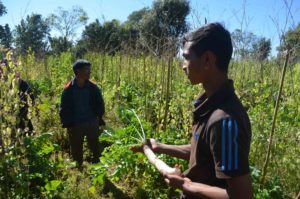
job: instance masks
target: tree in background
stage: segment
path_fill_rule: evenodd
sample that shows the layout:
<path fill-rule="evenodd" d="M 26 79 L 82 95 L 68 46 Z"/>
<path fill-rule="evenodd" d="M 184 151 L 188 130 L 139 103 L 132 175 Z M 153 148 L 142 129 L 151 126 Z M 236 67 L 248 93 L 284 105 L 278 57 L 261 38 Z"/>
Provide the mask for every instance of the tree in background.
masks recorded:
<path fill-rule="evenodd" d="M 31 48 L 35 54 L 39 54 L 45 52 L 45 51 L 47 44 L 46 40 L 50 30 L 49 27 L 46 22 L 42 17 L 42 15 L 38 14 L 34 14 L 26 16 L 26 20 L 22 19 L 19 25 L 16 26 L 15 35 L 15 41 L 17 52 L 18 52 L 24 55 Z"/>
<path fill-rule="evenodd" d="M 143 8 L 137 11 L 132 12 L 127 18 L 126 25 L 131 27 L 132 28 L 136 30 L 139 30 L 144 16 L 151 11 L 150 10 L 149 8 Z"/>
<path fill-rule="evenodd" d="M 268 58 L 271 51 L 271 43 L 270 39 L 265 39 L 267 38 L 263 37 L 258 39 L 252 44 L 252 50 L 253 58 L 259 61 L 263 61 L 267 59 Z"/>
<path fill-rule="evenodd" d="M 1 0 L 0 1 L 0 16 L 2 16 L 7 13 L 7 12 L 6 8 Z"/>
<path fill-rule="evenodd" d="M 162 55 L 165 52 L 171 52 L 175 55 L 179 47 L 178 40 L 188 29 L 186 18 L 190 11 L 188 0 L 155 0 L 151 9 L 145 8 L 134 12 L 128 16 L 128 20 L 122 24 L 117 20 L 113 20 L 105 22 L 102 25 L 98 20 L 86 26 L 82 34 L 82 38 L 78 43 L 76 47 L 76 52 L 85 52 L 88 50 L 113 54 L 121 50 L 132 53 L 149 53 L 158 56 Z"/>
<path fill-rule="evenodd" d="M 118 20 L 114 19 L 113 20 L 105 22 L 103 25 L 97 20 L 86 26 L 85 27 L 82 34 L 82 38 L 79 42 L 78 44 L 82 48 L 96 52 L 108 53 L 109 54 L 114 54 L 122 49 L 123 44 L 128 43 L 129 34 L 129 30 L 127 29 L 126 29 L 125 25 L 120 23 Z"/>
<path fill-rule="evenodd" d="M 148 10 L 150 11 L 145 10 L 143 17 L 140 23 L 139 29 L 140 33 L 140 41 L 142 45 L 148 49 L 150 53 L 158 56 L 162 55 L 166 51 L 173 51 L 175 54 L 178 49 L 178 39 L 188 30 L 188 26 L 186 20 L 187 15 L 189 14 L 190 10 L 189 2 L 186 0 L 157 0 L 153 2 L 152 9 Z"/>
<path fill-rule="evenodd" d="M 0 43 L 3 47 L 8 48 L 10 48 L 12 43 L 13 37 L 12 38 L 12 33 L 8 24 L 7 23 L 4 27 L 0 25 Z"/>
<path fill-rule="evenodd" d="M 73 45 L 71 41 L 66 40 L 62 37 L 49 37 L 49 41 L 51 49 L 50 52 L 54 54 L 60 54 L 61 52 L 65 52 L 69 49 L 71 49 Z"/>
<path fill-rule="evenodd" d="M 80 48 L 85 48 L 95 52 L 101 52 L 104 48 L 105 36 L 104 38 L 105 33 L 103 28 L 98 19 L 96 19 L 96 21 L 89 24 L 90 25 L 85 26 L 85 28 L 82 33 L 82 39 L 77 43 L 82 47 Z"/>
<path fill-rule="evenodd" d="M 126 29 L 127 30 L 128 30 L 128 47 L 133 51 L 137 49 L 138 49 L 138 52 L 143 52 L 147 51 L 147 49 L 144 44 L 143 46 L 142 44 L 141 33 L 143 20 L 145 16 L 149 14 L 150 10 L 149 8 L 143 8 L 141 9 L 133 12 L 128 16 L 127 20 L 124 25 Z"/>
<path fill-rule="evenodd" d="M 72 9 L 68 10 L 64 10 L 63 8 L 59 7 L 56 13 L 57 14 L 51 14 L 47 19 L 49 25 L 54 28 L 53 29 L 58 31 L 60 33 L 60 37 L 58 38 L 52 38 L 52 43 L 54 46 L 51 45 L 52 50 L 62 50 L 58 52 L 57 53 L 68 50 L 69 47 L 70 49 L 70 44 L 76 34 L 76 31 L 80 26 L 85 25 L 88 19 L 87 13 L 80 7 L 76 6 L 73 6 Z"/>
<path fill-rule="evenodd" d="M 282 40 L 283 40 L 282 44 L 278 47 L 279 54 L 281 54 L 285 51 L 289 49 L 291 52 L 293 56 L 290 57 L 293 57 L 295 62 L 300 61 L 300 23 L 293 29 L 291 29 L 286 32 L 283 36 Z"/>
<path fill-rule="evenodd" d="M 260 37 L 256 35 L 251 32 L 243 31 L 239 29 L 235 29 L 231 34 L 232 36 L 232 40 L 234 51 L 234 58 L 239 59 L 237 60 L 254 59 L 259 61 L 263 61 L 265 60 L 269 57 L 271 50 L 271 40 L 264 37 Z"/>
<path fill-rule="evenodd" d="M 123 44 L 127 42 L 128 38 L 128 32 L 124 27 L 118 20 L 115 19 L 109 22 L 105 22 L 103 25 L 103 29 L 105 34 L 104 36 L 105 40 L 106 41 L 104 46 L 105 52 L 107 52 L 109 54 L 113 54 L 118 51 L 120 51 Z"/>
<path fill-rule="evenodd" d="M 5 48 L 9 48 L 11 47 L 12 39 L 12 34 L 10 28 L 8 24 L 5 24 L 5 26 L 0 25 L 0 42 L 1 46 Z M 6 8 L 2 2 L 1 0 L 0 2 L 0 16 L 2 16 L 7 13 L 7 12 Z"/>
<path fill-rule="evenodd" d="M 241 29 L 237 29 L 233 31 L 231 35 L 232 37 L 233 46 L 234 50 L 234 57 L 237 59 L 241 59 L 241 60 L 250 58 L 252 54 L 253 51 L 252 46 L 253 48 L 253 43 L 255 42 L 257 38 L 252 32 L 248 32 L 240 30 Z"/>

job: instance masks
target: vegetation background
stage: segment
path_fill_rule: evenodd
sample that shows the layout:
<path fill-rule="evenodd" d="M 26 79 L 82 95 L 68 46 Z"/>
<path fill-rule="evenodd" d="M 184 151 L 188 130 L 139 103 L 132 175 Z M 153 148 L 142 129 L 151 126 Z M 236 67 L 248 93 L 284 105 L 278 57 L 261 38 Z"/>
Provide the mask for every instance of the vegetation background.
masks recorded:
<path fill-rule="evenodd" d="M 0 26 L 0 39 L 2 55 L 9 60 L 10 70 L 4 69 L 3 74 L 7 79 L 0 79 L 0 138 L 1 142 L 0 161 L 0 198 L 178 198 L 180 192 L 167 187 L 161 176 L 142 154 L 133 154 L 128 148 L 136 143 L 138 121 L 128 109 L 134 109 L 142 120 L 142 124 L 148 138 L 153 137 L 164 143 L 177 144 L 188 143 L 190 139 L 192 102 L 203 88 L 196 86 L 192 88 L 181 69 L 180 46 L 180 37 L 190 29 L 185 19 L 191 10 L 188 0 L 155 0 L 151 8 L 146 8 L 133 12 L 124 23 L 114 20 L 102 23 L 98 20 L 87 25 L 87 13 L 81 7 L 74 7 L 70 10 L 61 9 L 46 18 L 39 14 L 30 14 L 11 31 L 9 25 Z M 255 198 L 299 198 L 300 166 L 300 66 L 299 62 L 300 46 L 300 24 L 279 33 L 281 41 L 277 56 L 270 56 L 271 40 L 240 29 L 233 31 L 234 56 L 230 65 L 230 78 L 234 79 L 236 91 L 247 110 L 251 120 L 253 136 L 250 159 Z M 107 110 L 105 118 L 107 124 L 99 138 L 102 144 L 106 147 L 99 164 L 91 165 L 85 161 L 83 169 L 78 170 L 70 159 L 66 132 L 62 129 L 59 121 L 58 110 L 63 85 L 74 76 L 70 66 L 78 58 L 84 58 L 92 62 L 92 79 L 102 88 Z M 34 135 L 24 137 L 24 132 L 16 127 L 19 104 L 17 83 L 15 77 L 16 72 L 21 73 L 21 78 L 27 80 L 32 88 L 36 98 L 35 106 L 30 106 L 29 116 L 34 126 Z M 170 165 L 181 164 L 187 169 L 187 162 L 162 155 L 160 157 Z M 77 27 L 85 25 L 80 41 L 72 42 L 72 36 Z M 7 11 L 4 4 L 0 0 L 0 15 L 4 15 Z M 50 29 L 55 29 L 62 34 L 58 37 L 51 37 Z M 89 158 L 87 149 L 84 157 Z M 288 14 L 287 21 L 293 16 Z M 287 2 L 287 9 L 291 5 Z"/>

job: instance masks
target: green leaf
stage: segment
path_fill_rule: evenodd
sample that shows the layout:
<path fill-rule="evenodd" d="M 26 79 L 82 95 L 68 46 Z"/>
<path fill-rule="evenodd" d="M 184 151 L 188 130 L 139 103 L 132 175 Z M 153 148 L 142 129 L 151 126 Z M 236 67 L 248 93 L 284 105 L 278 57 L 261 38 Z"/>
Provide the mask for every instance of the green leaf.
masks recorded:
<path fill-rule="evenodd" d="M 41 152 L 41 153 L 46 154 L 46 155 L 50 153 L 54 150 L 54 146 L 51 144 L 45 145 L 47 144 L 43 145 Z"/>
<path fill-rule="evenodd" d="M 100 184 L 98 185 L 103 185 L 104 184 L 104 180 L 105 174 L 103 173 L 99 175 L 98 175 L 96 179 L 98 180 L 96 181 Z"/>
<path fill-rule="evenodd" d="M 90 193 L 95 194 L 95 186 L 91 186 L 88 190 Z"/>
<path fill-rule="evenodd" d="M 45 185 L 45 189 L 48 191 L 52 191 L 57 190 L 57 189 L 61 184 L 62 182 L 59 180 L 53 180 L 49 182 Z"/>

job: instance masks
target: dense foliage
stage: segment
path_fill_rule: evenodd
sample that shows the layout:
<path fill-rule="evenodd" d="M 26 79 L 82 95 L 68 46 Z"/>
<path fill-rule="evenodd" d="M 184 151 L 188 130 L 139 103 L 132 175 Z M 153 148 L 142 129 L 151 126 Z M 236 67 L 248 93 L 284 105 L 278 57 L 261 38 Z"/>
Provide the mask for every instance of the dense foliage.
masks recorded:
<path fill-rule="evenodd" d="M 8 75 L 7 81 L 0 81 L 1 93 L 1 137 L 3 141 L 0 156 L 0 188 L 1 198 L 23 198 L 27 197 L 40 198 L 178 198 L 179 192 L 166 186 L 161 176 L 142 154 L 133 154 L 128 147 L 137 143 L 135 128 L 139 125 L 135 117 L 126 110 L 134 109 L 140 117 L 147 137 L 153 137 L 162 142 L 173 144 L 183 144 L 189 142 L 191 129 L 191 114 L 192 102 L 202 89 L 198 86 L 192 87 L 180 68 L 180 60 L 172 57 L 135 57 L 127 55 L 118 54 L 114 56 L 92 53 L 87 53 L 85 58 L 92 62 L 92 77 L 103 90 L 107 112 L 105 118 L 107 125 L 99 139 L 106 148 L 99 164 L 91 165 L 85 162 L 81 170 L 74 168 L 69 156 L 66 132 L 61 128 L 58 115 L 60 96 L 64 84 L 73 77 L 71 66 L 74 58 L 69 51 L 58 56 L 50 56 L 38 61 L 32 53 L 23 58 L 19 58 L 20 68 L 11 67 L 12 71 L 5 71 Z M 260 63 L 252 61 L 231 62 L 230 71 L 230 77 L 235 80 L 236 91 L 248 111 L 252 123 L 253 137 L 250 158 L 253 182 L 256 198 L 293 198 L 299 192 L 298 188 L 300 176 L 299 171 L 300 113 L 300 65 L 289 65 L 287 70 L 286 79 L 277 120 L 271 158 L 265 183 L 261 184 L 261 172 L 266 154 L 276 97 L 278 93 L 279 81 L 283 63 L 271 62 Z M 37 99 L 35 106 L 30 107 L 30 117 L 34 123 L 35 133 L 31 136 L 21 136 L 22 132 L 15 128 L 16 117 L 13 113 L 18 109 L 14 84 L 14 71 L 20 71 L 22 78 L 28 80 L 33 89 Z M 181 164 L 187 169 L 187 162 L 162 155 L 158 156 L 170 165 Z M 10 65 L 15 66 L 11 61 Z M 13 131 L 15 136 L 11 136 Z"/>
<path fill-rule="evenodd" d="M 154 0 L 152 6 L 133 12 L 123 24 L 116 19 L 101 22 L 97 19 L 90 24 L 86 24 L 88 17 L 86 12 L 80 7 L 74 7 L 70 10 L 59 9 L 53 14 L 45 18 L 40 14 L 30 14 L 11 31 L 9 25 L 0 26 L 0 45 L 3 55 L 14 45 L 16 54 L 13 58 L 7 55 L 10 68 L 5 67 L 0 76 L 0 198 L 154 198 L 178 198 L 180 192 L 168 187 L 159 173 L 142 154 L 133 154 L 128 147 L 138 143 L 136 130 L 140 124 L 128 109 L 134 109 L 139 116 L 147 138 L 152 137 L 163 143 L 176 144 L 185 144 L 189 142 L 191 134 L 191 116 L 192 102 L 203 89 L 198 86 L 192 87 L 181 70 L 181 60 L 176 56 L 179 48 L 179 39 L 188 29 L 187 17 L 191 10 L 188 0 Z M 268 59 L 271 49 L 271 40 L 237 28 L 232 34 L 234 49 L 234 60 L 230 66 L 230 77 L 235 80 L 236 92 L 241 99 L 249 114 L 253 131 L 250 159 L 255 198 L 262 199 L 273 198 L 278 199 L 299 197 L 300 165 L 300 69 L 299 58 L 299 37 L 300 24 L 282 35 L 282 44 L 278 47 L 280 54 L 275 60 Z M 92 62 L 92 78 L 102 89 L 107 110 L 105 117 L 107 125 L 99 138 L 105 149 L 98 164 L 91 165 L 85 161 L 83 168 L 78 169 L 70 159 L 67 134 L 60 124 L 58 110 L 63 85 L 73 77 L 71 66 L 74 61 L 78 57 L 87 59 Z M 25 131 L 17 128 L 20 105 L 16 75 L 20 72 L 21 78 L 28 81 L 33 90 L 36 100 L 34 105 L 29 101 L 29 118 L 33 121 L 34 133 L 28 136 Z M 288 49 L 290 54 L 282 95 L 279 101 L 279 107 L 270 155 L 270 160 L 263 174 L 273 120 L 273 115 L 279 90 L 279 82 L 283 67 L 283 60 L 280 56 L 285 54 Z M 170 166 L 181 164 L 186 170 L 187 166 L 186 161 L 159 155 Z M 85 24 L 80 40 L 74 43 L 73 38 L 77 29 Z M 0 0 L 0 17 L 8 12 Z M 51 28 L 61 32 L 58 37 L 50 36 Z M 85 146 L 85 158 L 88 151 Z"/>

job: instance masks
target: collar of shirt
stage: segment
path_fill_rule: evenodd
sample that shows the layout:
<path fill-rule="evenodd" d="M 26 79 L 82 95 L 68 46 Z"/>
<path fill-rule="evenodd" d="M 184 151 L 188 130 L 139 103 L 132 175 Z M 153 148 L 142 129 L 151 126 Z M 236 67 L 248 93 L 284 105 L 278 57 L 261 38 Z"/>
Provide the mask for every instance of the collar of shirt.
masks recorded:
<path fill-rule="evenodd" d="M 213 110 L 225 101 L 226 101 L 226 99 L 234 94 L 233 80 L 229 80 L 221 86 L 211 97 L 207 98 L 206 93 L 204 93 L 198 97 L 199 98 L 194 101 L 194 111 L 193 109 L 194 120 L 198 120 L 203 117 L 204 117 Z"/>
<path fill-rule="evenodd" d="M 71 83 L 71 85 L 76 87 L 77 88 L 83 88 L 87 86 L 88 86 L 88 82 L 90 81 L 86 80 L 84 86 L 83 87 L 79 87 L 77 84 L 77 82 L 76 78 L 74 78 Z"/>

